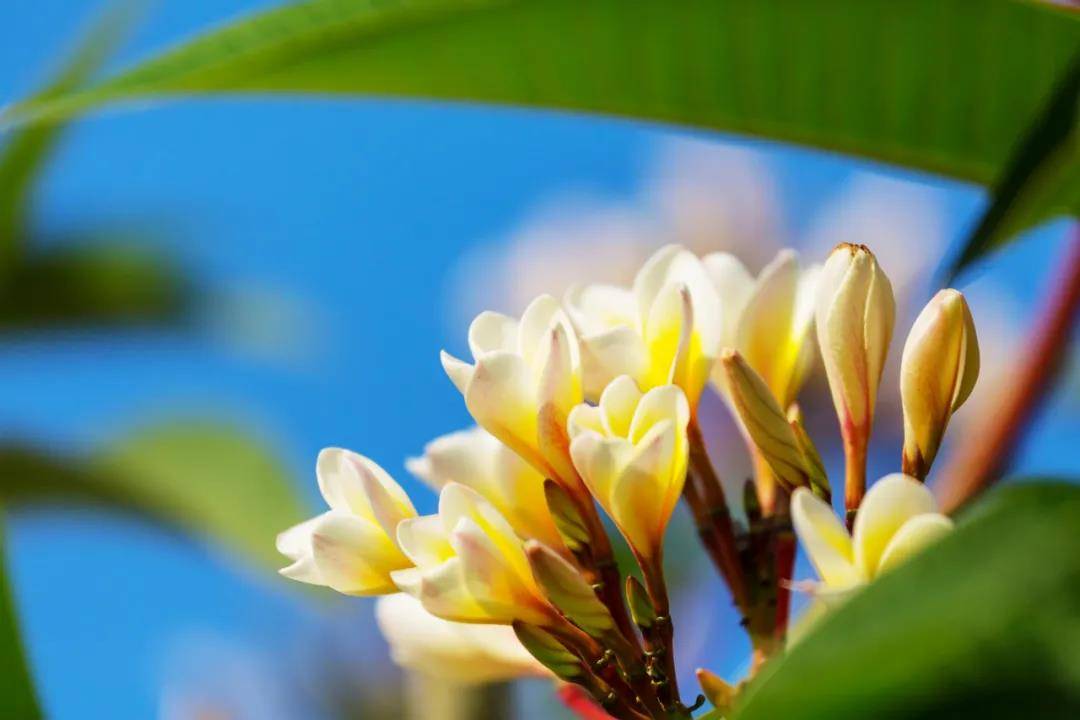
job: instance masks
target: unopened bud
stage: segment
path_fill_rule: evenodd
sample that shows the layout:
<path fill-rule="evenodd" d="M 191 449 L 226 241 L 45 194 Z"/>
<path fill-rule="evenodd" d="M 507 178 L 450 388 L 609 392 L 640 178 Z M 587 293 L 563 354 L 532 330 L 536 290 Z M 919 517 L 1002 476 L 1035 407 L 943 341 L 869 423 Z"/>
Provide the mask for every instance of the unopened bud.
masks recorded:
<path fill-rule="evenodd" d="M 865 491 L 866 450 L 873 418 L 877 393 L 894 325 L 895 305 L 891 285 L 872 253 L 865 246 L 842 243 L 833 250 L 825 264 L 819 282 L 815 307 L 815 315 L 820 351 L 843 436 L 847 464 L 845 490 L 849 519 L 858 507 Z"/>
<path fill-rule="evenodd" d="M 807 484 L 809 474 L 807 464 L 795 433 L 773 394 L 759 374 L 750 367 L 738 352 L 728 349 L 723 351 L 721 361 L 725 374 L 729 397 L 747 433 L 781 484 L 789 490 Z"/>
<path fill-rule="evenodd" d="M 804 467 L 807 473 L 807 478 L 814 493 L 823 499 L 830 500 L 831 492 L 824 464 L 814 444 L 810 438 L 804 426 L 801 409 L 797 403 L 793 403 L 788 410 L 787 419 L 794 433 L 804 460 Z"/>
<path fill-rule="evenodd" d="M 714 673 L 703 668 L 698 668 L 696 674 L 699 684 L 703 692 L 709 701 L 721 714 L 726 714 L 734 701 L 735 691 L 731 685 Z"/>
<path fill-rule="evenodd" d="M 578 508 L 565 489 L 555 481 L 548 479 L 544 483 L 545 498 L 552 518 L 557 529 L 568 549 L 575 553 L 582 551 L 588 545 L 589 537 L 588 527 Z"/>
<path fill-rule="evenodd" d="M 949 420 L 971 393 L 979 372 L 979 350 L 973 319 L 963 295 L 954 289 L 943 289 L 931 300 L 916 319 L 906 341 L 902 357 L 900 382 L 904 421 L 903 472 L 919 479 L 924 479 L 936 455 Z"/>
<path fill-rule="evenodd" d="M 656 623 L 656 614 L 652 603 L 645 589 L 639 581 L 634 576 L 628 576 L 626 582 L 626 594 L 628 606 L 635 624 L 642 629 L 649 629 Z"/>
<path fill-rule="evenodd" d="M 512 626 L 517 638 L 530 654 L 562 680 L 572 681 L 584 673 L 580 659 L 560 644 L 556 638 L 539 627 L 519 621 L 515 621 Z"/>
<path fill-rule="evenodd" d="M 554 551 L 535 540 L 526 542 L 525 548 L 531 570 L 534 578 L 552 604 L 570 620 L 590 635 L 599 636 L 612 629 L 614 622 L 608 609 L 600 602 L 592 588 L 585 580 L 578 570 Z"/>

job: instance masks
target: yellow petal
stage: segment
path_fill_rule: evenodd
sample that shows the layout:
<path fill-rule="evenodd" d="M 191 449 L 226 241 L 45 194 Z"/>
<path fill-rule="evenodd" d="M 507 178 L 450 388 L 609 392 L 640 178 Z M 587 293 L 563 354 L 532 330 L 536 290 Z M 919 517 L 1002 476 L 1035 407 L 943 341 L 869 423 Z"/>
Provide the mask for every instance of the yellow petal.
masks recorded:
<path fill-rule="evenodd" d="M 583 432 L 590 431 L 602 435 L 607 433 L 602 411 L 599 407 L 586 404 L 581 404 L 574 408 L 569 415 L 567 423 L 568 433 L 571 441 Z"/>
<path fill-rule="evenodd" d="M 451 483 L 444 487 L 439 496 L 439 515 L 445 532 L 449 535 L 466 519 L 479 527 L 496 547 L 502 556 L 504 564 L 509 564 L 519 575 L 531 577 L 528 571 L 528 565 L 521 542 L 507 520 L 498 512 L 494 506 L 473 489 L 457 483 Z"/>
<path fill-rule="evenodd" d="M 508 624 L 516 620 L 541 624 L 548 618 L 542 610 L 546 604 L 541 598 L 522 548 L 518 549 L 525 564 L 519 564 L 516 558 L 511 558 L 497 539 L 469 517 L 461 517 L 449 538 L 460 560 L 466 589 L 479 605 L 495 622 Z"/>
<path fill-rule="evenodd" d="M 466 404 L 473 417 L 483 428 L 517 452 L 542 472 L 547 472 L 549 468 L 537 447 L 537 411 L 535 389 L 526 364 L 519 355 L 503 352 L 495 352 L 487 355 L 477 362 L 476 369 L 465 396 Z"/>
<path fill-rule="evenodd" d="M 372 511 L 374 518 L 390 538 L 394 538 L 397 525 L 403 520 L 416 517 L 417 513 L 408 495 L 386 471 L 368 458 L 358 455 L 352 455 L 347 458 L 354 466 L 361 481 L 365 495 Z"/>
<path fill-rule="evenodd" d="M 682 389 L 674 385 L 666 385 L 651 389 L 642 396 L 634 411 L 630 428 L 625 435 L 635 444 L 641 441 L 647 432 L 662 421 L 669 421 L 676 428 L 685 429 L 689 422 L 690 414 L 689 405 Z"/>
<path fill-rule="evenodd" d="M 680 284 L 669 284 L 662 289 L 649 309 L 645 325 L 644 336 L 649 359 L 649 367 L 644 387 L 648 387 L 681 382 L 685 379 L 693 325 L 692 308 L 686 288 Z"/>
<path fill-rule="evenodd" d="M 355 595 L 383 594 L 397 591 L 389 572 L 409 567 L 409 561 L 374 522 L 340 512 L 332 512 L 321 516 L 312 531 L 312 548 L 315 565 L 326 584 L 339 592 Z"/>
<path fill-rule="evenodd" d="M 764 380 L 778 402 L 785 404 L 789 401 L 788 392 L 789 381 L 802 347 L 801 337 L 798 344 L 792 343 L 792 331 L 796 292 L 799 277 L 797 256 L 792 250 L 783 250 L 763 270 L 756 282 L 739 323 L 737 347 L 747 362 Z"/>
<path fill-rule="evenodd" d="M 316 466 L 316 474 L 321 494 L 332 509 L 347 512 L 374 521 L 375 517 L 357 469 L 357 460 L 360 456 L 350 451 L 339 448 L 324 448 L 318 455 Z"/>
<path fill-rule="evenodd" d="M 864 578 L 853 563 L 853 550 L 851 538 L 829 505 L 815 496 L 807 488 L 797 488 L 791 496 L 791 516 L 794 527 L 800 541 L 823 583 L 831 587 L 843 588 L 862 582 Z"/>
<path fill-rule="evenodd" d="M 447 539 L 447 533 L 438 514 L 403 520 L 397 527 L 396 540 L 399 547 L 412 563 L 423 568 L 437 565 L 452 557 L 453 551 Z"/>
<path fill-rule="evenodd" d="M 669 517 L 665 514 L 667 507 L 667 490 L 671 481 L 675 444 L 673 423 L 668 419 L 653 427 L 616 479 L 611 492 L 611 504 L 610 513 L 631 546 L 644 556 L 653 557 L 659 552 Z"/>
<path fill-rule="evenodd" d="M 418 597 L 426 610 L 436 616 L 450 621 L 470 623 L 489 623 L 493 621 L 490 615 L 477 602 L 468 591 L 460 558 L 454 557 L 424 573 L 421 583 Z"/>
<path fill-rule="evenodd" d="M 877 574 L 880 562 L 886 548 L 899 529 L 914 516 L 936 512 L 936 503 L 930 490 L 920 482 L 906 475 L 895 473 L 882 478 L 869 489 L 856 515 L 853 530 L 853 539 L 856 565 L 866 577 L 872 578 Z"/>
<path fill-rule="evenodd" d="M 903 524 L 890 541 L 881 557 L 878 569 L 879 574 L 902 564 L 951 532 L 953 528 L 953 522 L 946 516 L 934 512 L 913 517 Z"/>
<path fill-rule="evenodd" d="M 594 432 L 586 431 L 575 437 L 571 444 L 571 454 L 575 467 L 591 493 L 610 515 L 613 483 L 633 453 L 633 447 L 627 440 L 620 438 L 606 438 Z"/>
<path fill-rule="evenodd" d="M 623 375 L 612 381 L 604 390 L 599 402 L 603 434 L 614 437 L 628 437 L 636 409 L 643 396 L 633 378 L 627 375 Z"/>

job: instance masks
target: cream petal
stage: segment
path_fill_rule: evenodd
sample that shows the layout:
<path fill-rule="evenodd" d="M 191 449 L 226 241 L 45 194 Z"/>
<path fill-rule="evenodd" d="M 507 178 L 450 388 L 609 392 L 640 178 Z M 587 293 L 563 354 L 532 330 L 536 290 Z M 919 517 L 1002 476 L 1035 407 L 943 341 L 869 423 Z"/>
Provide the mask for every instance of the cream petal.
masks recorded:
<path fill-rule="evenodd" d="M 630 433 L 630 427 L 637 407 L 643 396 L 634 379 L 627 375 L 622 375 L 613 380 L 604 390 L 599 401 L 599 407 L 603 430 L 603 434 L 615 437 L 628 437 Z"/>
<path fill-rule="evenodd" d="M 639 317 L 647 318 L 656 299 L 665 285 L 670 283 L 670 269 L 675 260 L 680 254 L 688 252 L 681 246 L 674 244 L 670 244 L 659 249 L 645 262 L 636 275 L 633 285 L 633 293 L 637 302 Z"/>
<path fill-rule="evenodd" d="M 920 482 L 906 475 L 895 473 L 882 478 L 869 489 L 856 515 L 853 530 L 854 554 L 856 566 L 870 579 L 876 575 L 881 558 L 887 546 L 899 529 L 910 519 L 918 515 L 936 512 L 936 503 L 930 490 Z"/>
<path fill-rule="evenodd" d="M 451 433 L 436 438 L 425 445 L 423 458 L 410 458 L 406 463 L 407 469 L 436 490 L 440 489 L 449 482 L 458 482 L 469 484 L 476 478 L 491 475 L 490 459 L 493 445 L 499 445 L 498 441 L 485 431 L 476 427 Z"/>
<path fill-rule="evenodd" d="M 417 513 L 409 497 L 396 481 L 378 464 L 363 456 L 353 455 L 348 458 L 354 466 L 360 479 L 375 519 L 389 537 L 394 538 L 397 525 L 403 520 L 416 517 Z"/>
<path fill-rule="evenodd" d="M 447 375 L 461 394 L 465 394 L 474 374 L 475 370 L 474 366 L 458 359 L 454 357 L 445 351 L 440 351 L 440 357 L 441 363 Z"/>
<path fill-rule="evenodd" d="M 629 289 L 601 284 L 571 287 L 565 295 L 564 300 L 567 311 L 576 329 L 583 334 L 595 334 L 619 326 L 624 326 L 636 330 L 639 324 L 637 307 L 633 293 Z"/>
<path fill-rule="evenodd" d="M 315 565 L 326 584 L 339 592 L 356 595 L 372 595 L 397 591 L 389 576 L 390 571 L 408 567 L 408 561 L 375 523 L 355 516 L 337 512 L 322 515 L 312 531 L 312 548 Z"/>
<path fill-rule="evenodd" d="M 299 558 L 289 565 L 278 570 L 279 574 L 292 580 L 315 585 L 328 585 L 319 570 L 312 555 L 308 555 Z"/>
<path fill-rule="evenodd" d="M 631 545 L 641 554 L 652 558 L 659 549 L 668 518 L 663 514 L 667 505 L 666 498 L 674 448 L 674 431 L 670 421 L 664 421 L 650 432 L 615 481 L 611 494 L 611 514 Z"/>
<path fill-rule="evenodd" d="M 376 620 L 390 647 L 392 659 L 396 664 L 414 671 L 440 677 L 462 685 L 502 681 L 530 675 L 542 676 L 549 674 L 525 649 L 510 628 L 504 626 L 454 623 L 434 616 L 415 598 L 404 594 L 397 594 L 379 598 L 375 607 Z"/>
<path fill-rule="evenodd" d="M 278 552 L 294 561 L 311 554 L 311 534 L 320 516 L 309 519 L 291 527 L 277 535 L 275 545 Z"/>
<path fill-rule="evenodd" d="M 362 457 L 355 453 L 341 448 L 324 448 L 318 455 L 316 466 L 316 474 L 321 494 L 331 509 L 350 513 L 371 520 L 375 518 L 356 465 L 357 459 Z"/>
<path fill-rule="evenodd" d="M 559 424 L 561 430 L 565 428 L 565 417 L 571 409 L 584 400 L 581 384 L 580 367 L 575 361 L 574 347 L 577 341 L 570 336 L 564 324 L 559 324 L 549 331 L 540 369 L 540 380 L 537 399 L 540 408 L 550 405 L 556 409 L 557 413 L 563 420 Z"/>
<path fill-rule="evenodd" d="M 421 568 L 440 564 L 453 555 L 453 551 L 448 541 L 445 529 L 439 515 L 430 515 L 405 520 L 398 524 L 396 532 L 396 541 L 401 550 L 410 561 Z"/>
<path fill-rule="evenodd" d="M 799 278 L 797 256 L 792 250 L 783 250 L 763 270 L 757 280 L 752 294 L 739 321 L 737 347 L 749 365 L 763 378 L 776 399 L 786 407 L 789 378 L 802 348 L 802 342 L 792 343 L 792 325 L 797 285 Z"/>
<path fill-rule="evenodd" d="M 837 409 L 843 408 L 852 424 L 860 426 L 867 422 L 872 413 L 869 396 L 876 391 L 876 386 L 869 386 L 869 370 L 865 352 L 858 352 L 866 348 L 865 304 L 870 284 L 872 256 L 865 252 L 846 252 L 834 250 L 825 263 L 816 301 L 816 322 L 822 355 Z"/>
<path fill-rule="evenodd" d="M 604 436 L 607 432 L 603 417 L 602 410 L 598 407 L 585 404 L 580 404 L 569 413 L 567 424 L 568 434 L 571 440 L 586 431 L 591 431 Z"/>
<path fill-rule="evenodd" d="M 815 496 L 807 488 L 797 488 L 791 496 L 791 515 L 794 528 L 808 556 L 824 583 L 830 587 L 843 588 L 865 581 L 853 562 L 853 550 L 851 538 L 829 505 Z"/>
<path fill-rule="evenodd" d="M 474 359 L 478 359 L 486 353 L 497 351 L 507 351 L 512 352 L 517 349 L 518 329 L 518 322 L 514 319 L 503 314 L 490 311 L 486 311 L 479 314 L 471 323 L 468 332 L 468 343 Z"/>
<path fill-rule="evenodd" d="M 427 611 L 438 617 L 455 622 L 480 623 L 492 622 L 492 618 L 477 602 L 468 591 L 460 558 L 454 557 L 425 573 L 421 582 L 418 597 Z"/>
<path fill-rule="evenodd" d="M 946 516 L 936 513 L 929 513 L 913 517 L 903 524 L 888 543 L 881 557 L 878 568 L 879 574 L 902 564 L 951 532 L 954 526 L 952 521 Z"/>
<path fill-rule="evenodd" d="M 637 444 L 651 428 L 664 421 L 670 421 L 675 428 L 685 429 L 689 423 L 690 415 L 689 405 L 682 389 L 674 385 L 665 385 L 650 390 L 642 396 L 634 412 L 630 428 L 626 435 L 632 443 Z"/>
<path fill-rule="evenodd" d="M 529 362 L 530 358 L 546 351 L 550 332 L 557 324 L 567 324 L 559 302 L 553 297 L 549 295 L 541 295 L 534 299 L 524 311 L 521 318 L 517 340 L 516 351 Z"/>
<path fill-rule="evenodd" d="M 597 399 L 612 379 L 622 375 L 628 375 L 640 381 L 645 379 L 649 366 L 648 352 L 642 337 L 637 329 L 623 325 L 601 332 L 583 337 L 581 341 L 583 382 L 586 397 L 593 400 Z"/>
<path fill-rule="evenodd" d="M 615 479 L 628 461 L 633 451 L 632 445 L 623 438 L 605 438 L 595 432 L 585 431 L 572 441 L 570 451 L 575 467 L 591 493 L 610 514 L 612 489 Z"/>
<path fill-rule="evenodd" d="M 462 516 L 451 534 L 450 540 L 461 562 L 465 586 L 472 597 L 492 618 L 508 623 L 516 619 L 531 618 L 530 607 L 540 603 L 538 590 L 528 565 L 524 551 L 519 544 L 517 550 L 525 564 L 520 563 L 517 558 L 508 556 L 507 549 L 492 535 L 471 518 Z"/>
<path fill-rule="evenodd" d="M 721 314 L 718 334 L 720 347 L 736 347 L 738 321 L 754 287 L 754 278 L 739 259 L 728 253 L 712 253 L 701 259 L 719 298 Z"/>
<path fill-rule="evenodd" d="M 399 570 L 391 571 L 390 577 L 399 590 L 415 598 L 419 598 L 421 590 L 423 577 L 423 569 L 416 567 L 412 567 Z"/>
<path fill-rule="evenodd" d="M 517 452 L 544 473 L 548 468 L 546 462 L 536 449 L 538 424 L 535 388 L 532 384 L 529 371 L 521 357 L 515 354 L 499 352 L 489 354 L 479 361 L 465 397 L 467 407 L 474 418 L 483 428 Z"/>
<path fill-rule="evenodd" d="M 671 284 L 664 287 L 656 297 L 647 317 L 644 334 L 649 362 L 649 368 L 644 385 L 648 387 L 681 382 L 686 374 L 693 325 L 692 308 L 685 285 Z"/>
<path fill-rule="evenodd" d="M 462 484 L 452 483 L 444 487 L 439 498 L 439 515 L 445 532 L 450 535 L 463 520 L 467 520 L 481 527 L 502 552 L 508 562 L 516 563 L 519 569 L 527 566 L 519 539 L 509 523 L 494 506 L 476 491 Z"/>

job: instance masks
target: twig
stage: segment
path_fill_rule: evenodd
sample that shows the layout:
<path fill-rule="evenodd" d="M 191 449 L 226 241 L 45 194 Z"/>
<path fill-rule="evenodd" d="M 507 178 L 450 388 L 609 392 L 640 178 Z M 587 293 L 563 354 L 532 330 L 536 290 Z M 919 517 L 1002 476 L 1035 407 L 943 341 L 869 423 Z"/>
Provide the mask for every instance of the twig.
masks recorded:
<path fill-rule="evenodd" d="M 1052 284 L 1045 308 L 1033 333 L 1026 345 L 1030 349 L 1019 362 L 994 410 L 986 413 L 967 428 L 965 439 L 952 456 L 935 487 L 944 511 L 951 513 L 1000 478 L 1057 376 L 1063 360 L 1080 307 L 1080 227 L 1074 227 L 1073 234 L 1067 242 L 1066 257 L 1057 280 Z"/>

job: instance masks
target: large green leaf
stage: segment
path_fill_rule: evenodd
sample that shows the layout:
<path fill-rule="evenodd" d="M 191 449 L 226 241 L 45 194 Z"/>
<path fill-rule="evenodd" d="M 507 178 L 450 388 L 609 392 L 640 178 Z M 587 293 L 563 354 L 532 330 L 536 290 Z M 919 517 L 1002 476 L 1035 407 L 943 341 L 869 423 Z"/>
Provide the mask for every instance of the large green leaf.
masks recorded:
<path fill-rule="evenodd" d="M 205 423 L 176 422 L 145 428 L 108 446 L 105 450 L 90 458 L 63 458 L 19 446 L 0 447 L 0 502 L 12 508 L 41 505 L 99 506 L 144 518 L 216 542 L 265 568 L 279 567 L 281 559 L 274 549 L 275 534 L 306 517 L 306 508 L 273 452 L 234 427 Z"/>
<path fill-rule="evenodd" d="M 741 701 L 738 720 L 968 717 L 977 718 L 1080 718 L 1080 486 L 1032 483 L 1000 488 L 970 509 L 953 534 L 931 550 L 876 582 L 824 620 L 782 660 L 765 668 Z"/>
<path fill-rule="evenodd" d="M 62 117 L 108 103 L 205 94 L 287 92 L 439 98 L 570 109 L 669 122 L 804 143 L 988 184 L 998 180 L 1014 143 L 1036 115 L 1080 42 L 1080 21 L 1074 13 L 1045 4 L 1010 0 L 823 0 L 812 3 L 795 0 L 411 0 L 316 0 L 268 11 L 216 29 L 89 88 L 12 107 L 5 114 L 6 123 Z"/>
<path fill-rule="evenodd" d="M 996 185 L 990 205 L 951 263 L 946 278 L 950 281 L 963 269 L 1005 244 L 1023 231 L 1057 215 L 1080 215 L 1080 49 L 1040 116 L 1016 150 L 1002 178 Z"/>
<path fill-rule="evenodd" d="M 7 580 L 3 527 L 0 523 L 0 708 L 3 712 L 3 717 L 13 720 L 37 720 L 41 714 L 23 650 L 13 598 Z"/>

